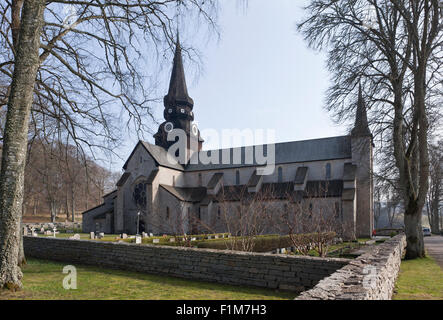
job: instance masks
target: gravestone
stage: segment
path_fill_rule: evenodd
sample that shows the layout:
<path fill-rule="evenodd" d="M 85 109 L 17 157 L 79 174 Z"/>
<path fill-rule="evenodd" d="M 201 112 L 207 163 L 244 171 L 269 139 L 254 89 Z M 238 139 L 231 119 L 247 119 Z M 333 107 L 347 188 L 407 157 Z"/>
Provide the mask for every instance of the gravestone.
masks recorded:
<path fill-rule="evenodd" d="M 215 234 L 214 239 L 218 239 L 219 237 L 220 236 L 216 235 Z"/>
<path fill-rule="evenodd" d="M 153 243 L 158 243 L 156 244 L 160 243 L 160 239 L 153 239 Z"/>
<path fill-rule="evenodd" d="M 94 232 L 90 232 L 90 239 L 93 240 L 95 239 L 95 233 Z"/>
<path fill-rule="evenodd" d="M 136 244 L 141 244 L 142 242 L 142 237 L 140 236 L 136 236 L 135 241 Z"/>
<path fill-rule="evenodd" d="M 44 232 L 44 235 L 52 235 L 52 232 L 49 230 L 48 230 Z"/>
<path fill-rule="evenodd" d="M 104 238 L 104 233 L 102 232 L 98 234 L 97 239 L 101 239 Z"/>
<path fill-rule="evenodd" d="M 145 232 L 142 232 L 142 238 L 147 238 L 148 236 L 149 235 Z"/>
<path fill-rule="evenodd" d="M 175 238 L 170 238 L 170 242 L 172 243 L 175 242 Z"/>
<path fill-rule="evenodd" d="M 127 239 L 128 237 L 129 236 L 125 233 L 124 232 L 121 236 L 121 239 Z"/>
<path fill-rule="evenodd" d="M 76 234 L 70 237 L 69 236 L 69 240 L 80 240 L 81 238 L 79 234 Z"/>
<path fill-rule="evenodd" d="M 154 236 L 153 233 L 149 233 L 149 236 L 152 237 Z"/>
<path fill-rule="evenodd" d="M 191 241 L 197 241 L 197 239 L 198 238 L 195 237 L 191 238 Z"/>

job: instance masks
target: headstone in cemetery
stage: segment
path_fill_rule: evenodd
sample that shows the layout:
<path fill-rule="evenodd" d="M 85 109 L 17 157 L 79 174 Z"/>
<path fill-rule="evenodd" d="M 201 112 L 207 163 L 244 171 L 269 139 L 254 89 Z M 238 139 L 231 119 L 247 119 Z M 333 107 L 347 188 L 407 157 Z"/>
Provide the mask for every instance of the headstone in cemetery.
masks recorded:
<path fill-rule="evenodd" d="M 215 234 L 214 239 L 218 239 L 219 237 L 220 236 L 216 235 Z"/>
<path fill-rule="evenodd" d="M 94 232 L 90 232 L 90 239 L 93 240 L 95 239 L 95 233 Z"/>
<path fill-rule="evenodd" d="M 55 239 L 57 232 L 58 234 L 57 229 L 54 225 L 53 230 L 53 236 Z"/>
<path fill-rule="evenodd" d="M 145 232 L 142 232 L 142 238 L 147 238 L 148 236 L 149 235 Z"/>
<path fill-rule="evenodd" d="M 153 233 L 149 233 L 149 236 L 152 237 L 154 236 Z"/>
<path fill-rule="evenodd" d="M 98 234 L 97 238 L 100 239 L 104 238 L 104 233 L 102 232 Z"/>
<path fill-rule="evenodd" d="M 170 242 L 173 243 L 171 242 L 175 242 L 175 238 L 170 238 Z"/>
<path fill-rule="evenodd" d="M 197 241 L 197 238 L 196 237 L 192 237 L 191 240 L 192 241 Z"/>
<path fill-rule="evenodd" d="M 70 237 L 69 236 L 69 240 L 80 240 L 81 238 L 79 234 L 76 234 Z"/>
<path fill-rule="evenodd" d="M 141 244 L 142 242 L 142 237 L 140 236 L 136 236 L 135 241 L 136 244 Z"/>
<path fill-rule="evenodd" d="M 153 243 L 160 243 L 160 239 L 153 239 Z"/>
<path fill-rule="evenodd" d="M 122 239 L 127 239 L 128 237 L 129 236 L 125 233 L 124 232 L 121 236 Z"/>
<path fill-rule="evenodd" d="M 45 233 L 45 229 L 42 227 L 40 230 L 40 232 L 44 234 Z"/>
<path fill-rule="evenodd" d="M 43 233 L 46 235 L 52 235 L 52 232 L 49 230 L 48 230 Z"/>

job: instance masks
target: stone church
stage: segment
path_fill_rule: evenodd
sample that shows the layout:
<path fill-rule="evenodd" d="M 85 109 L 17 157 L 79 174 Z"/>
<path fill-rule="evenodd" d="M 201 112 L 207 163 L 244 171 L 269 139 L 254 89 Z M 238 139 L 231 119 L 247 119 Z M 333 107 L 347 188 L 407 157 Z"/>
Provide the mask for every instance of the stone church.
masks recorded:
<path fill-rule="evenodd" d="M 200 136 L 200 131 L 194 123 L 194 101 L 188 94 L 185 78 L 180 42 L 177 42 L 168 94 L 164 98 L 164 120 L 155 136 L 155 145 L 139 140 L 123 167 L 124 171 L 114 191 L 104 196 L 102 204 L 83 213 L 83 232 L 128 233 L 148 232 L 158 235 L 171 233 L 194 234 L 204 231 L 196 227 L 191 216 L 207 223 L 220 219 L 220 201 L 227 201 L 235 205 L 243 200 L 238 195 L 244 191 L 251 196 L 272 188 L 275 192 L 266 201 L 280 202 L 285 199 L 291 201 L 309 201 L 310 208 L 323 201 L 333 211 L 338 222 L 349 226 L 357 237 L 370 237 L 373 229 L 373 183 L 372 179 L 373 157 L 372 135 L 368 126 L 366 110 L 361 91 L 358 98 L 355 125 L 349 135 L 302 141 L 293 141 L 267 146 L 257 146 L 208 151 L 202 151 L 204 141 Z M 275 151 L 273 172 L 263 174 L 263 162 L 248 159 L 247 152 L 267 149 Z M 183 151 L 167 152 L 176 140 L 168 141 L 168 134 L 177 129 L 182 131 L 187 144 L 186 157 L 183 157 Z M 228 232 L 222 224 L 218 224 L 212 232 Z M 173 230 L 172 221 L 179 221 L 181 230 Z M 209 158 L 214 159 L 219 160 L 223 156 L 223 161 L 201 161 Z M 220 200 L 219 194 L 223 194 L 223 200 Z"/>

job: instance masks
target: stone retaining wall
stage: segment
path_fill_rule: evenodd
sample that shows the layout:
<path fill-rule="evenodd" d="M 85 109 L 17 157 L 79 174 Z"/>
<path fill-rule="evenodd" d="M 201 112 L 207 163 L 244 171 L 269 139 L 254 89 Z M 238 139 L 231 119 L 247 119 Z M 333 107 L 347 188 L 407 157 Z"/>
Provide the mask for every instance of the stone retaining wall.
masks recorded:
<path fill-rule="evenodd" d="M 399 272 L 401 261 L 405 251 L 406 245 L 406 236 L 402 234 L 390 239 L 381 244 L 376 246 L 371 250 L 352 261 L 347 265 L 333 273 L 332 275 L 320 281 L 315 287 L 310 290 L 304 292 L 295 300 L 390 300 L 392 297 L 396 280 Z"/>
<path fill-rule="evenodd" d="M 349 263 L 348 259 L 306 257 L 296 256 L 266 254 L 174 247 L 107 242 L 101 242 L 82 240 L 74 240 L 34 237 L 24 237 L 25 254 L 29 257 L 59 261 L 74 264 L 85 264 L 141 272 L 236 285 L 243 285 L 295 291 L 299 292 L 311 288 L 321 280 Z"/>

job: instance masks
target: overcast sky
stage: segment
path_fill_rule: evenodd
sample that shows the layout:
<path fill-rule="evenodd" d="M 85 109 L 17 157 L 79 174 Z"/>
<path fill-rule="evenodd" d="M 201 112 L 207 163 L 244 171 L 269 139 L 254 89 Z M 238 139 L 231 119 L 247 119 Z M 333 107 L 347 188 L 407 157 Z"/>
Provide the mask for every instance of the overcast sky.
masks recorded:
<path fill-rule="evenodd" d="M 193 76 L 192 65 L 185 60 L 189 95 L 195 100 L 194 112 L 196 120 L 201 130 L 214 129 L 220 132 L 224 129 L 273 129 L 276 133 L 276 142 L 311 139 L 346 134 L 346 125 L 336 126 L 324 108 L 325 92 L 329 83 L 329 75 L 325 67 L 325 56 L 307 48 L 306 44 L 296 30 L 295 23 L 303 17 L 302 6 L 308 1 L 300 0 L 250 0 L 247 11 L 236 5 L 236 0 L 222 0 L 219 21 L 221 36 L 220 41 L 192 43 L 189 35 L 183 38 L 184 45 L 198 46 L 201 54 L 203 71 L 197 77 Z M 126 159 L 137 142 L 135 133 L 120 151 L 122 158 Z M 171 67 L 166 70 L 167 76 L 164 81 L 164 93 L 166 95 Z M 114 170 L 120 170 L 124 162 L 119 160 L 111 165 Z M 160 104 L 155 113 L 161 121 L 163 108 Z M 209 150 L 216 145 L 212 143 L 203 147 Z"/>

